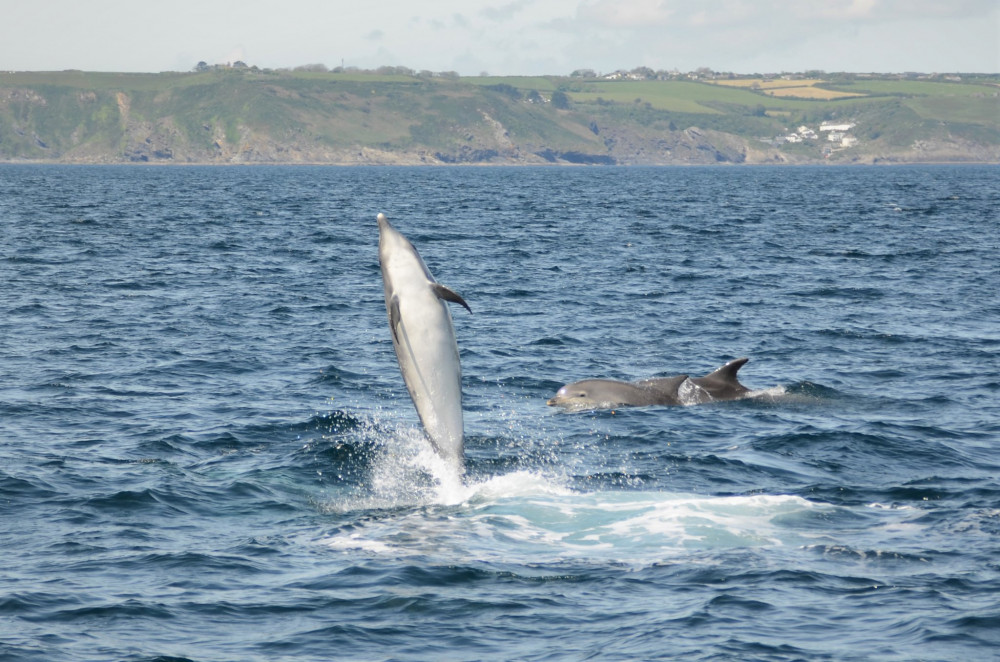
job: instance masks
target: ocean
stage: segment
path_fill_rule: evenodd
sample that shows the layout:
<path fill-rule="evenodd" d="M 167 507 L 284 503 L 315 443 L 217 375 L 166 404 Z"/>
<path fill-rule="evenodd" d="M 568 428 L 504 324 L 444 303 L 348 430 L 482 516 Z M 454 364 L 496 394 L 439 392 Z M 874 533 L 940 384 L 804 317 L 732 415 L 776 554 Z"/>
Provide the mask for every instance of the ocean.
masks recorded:
<path fill-rule="evenodd" d="M 0 660 L 165 660 L 998 660 L 1000 633 L 1000 168 L 992 166 L 612 168 L 91 167 L 7 164 L 0 171 Z M 461 476 L 439 460 L 423 435 L 392 351 L 377 255 L 379 211 L 413 242 L 437 279 L 463 296 L 474 312 L 451 306 L 463 370 L 467 468 Z M 755 393 L 739 401 L 566 413 L 545 405 L 561 384 L 595 376 L 623 380 L 707 372 L 745 355 L 740 380 Z"/>

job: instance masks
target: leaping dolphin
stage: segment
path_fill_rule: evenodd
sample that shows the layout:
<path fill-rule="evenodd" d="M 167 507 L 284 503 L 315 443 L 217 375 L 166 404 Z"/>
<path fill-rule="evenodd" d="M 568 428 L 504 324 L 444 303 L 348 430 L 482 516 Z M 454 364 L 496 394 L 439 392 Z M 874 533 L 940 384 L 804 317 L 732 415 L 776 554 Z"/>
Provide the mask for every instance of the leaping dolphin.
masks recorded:
<path fill-rule="evenodd" d="M 445 301 L 457 303 L 472 311 L 462 297 L 435 280 L 411 242 L 391 226 L 385 215 L 380 212 L 377 216 L 379 232 L 379 258 L 384 285 L 384 295 L 394 349 L 404 381 L 426 433 L 436 451 L 462 471 L 464 467 L 464 435 L 460 360 L 451 316 Z"/>
<path fill-rule="evenodd" d="M 684 375 L 666 378 L 654 378 L 631 383 L 604 379 L 585 380 L 565 385 L 558 390 L 554 397 L 547 401 L 548 406 L 560 406 L 572 411 L 614 408 L 626 406 L 673 405 L 697 404 L 715 401 L 741 399 L 751 392 L 737 381 L 737 372 L 749 359 L 741 358 L 729 362 L 704 377 L 694 378 Z"/>

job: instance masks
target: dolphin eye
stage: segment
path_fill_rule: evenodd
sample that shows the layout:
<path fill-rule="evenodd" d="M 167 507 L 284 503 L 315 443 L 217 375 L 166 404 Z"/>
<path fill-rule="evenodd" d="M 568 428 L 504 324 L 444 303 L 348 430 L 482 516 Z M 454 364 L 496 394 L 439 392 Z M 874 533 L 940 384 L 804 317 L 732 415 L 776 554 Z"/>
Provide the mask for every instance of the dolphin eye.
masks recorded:
<path fill-rule="evenodd" d="M 587 397 L 587 393 L 583 391 L 579 391 L 574 394 L 574 397 L 583 398 Z"/>

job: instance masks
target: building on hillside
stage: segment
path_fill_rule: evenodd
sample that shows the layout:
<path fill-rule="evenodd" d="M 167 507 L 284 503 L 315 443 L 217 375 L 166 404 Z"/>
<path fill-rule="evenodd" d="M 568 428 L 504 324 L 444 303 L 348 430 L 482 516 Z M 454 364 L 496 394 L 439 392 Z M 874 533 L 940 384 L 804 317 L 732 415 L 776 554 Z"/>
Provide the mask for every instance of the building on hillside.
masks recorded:
<path fill-rule="evenodd" d="M 838 132 L 843 133 L 848 131 L 854 127 L 857 123 L 822 123 L 820 127 L 820 132 Z"/>

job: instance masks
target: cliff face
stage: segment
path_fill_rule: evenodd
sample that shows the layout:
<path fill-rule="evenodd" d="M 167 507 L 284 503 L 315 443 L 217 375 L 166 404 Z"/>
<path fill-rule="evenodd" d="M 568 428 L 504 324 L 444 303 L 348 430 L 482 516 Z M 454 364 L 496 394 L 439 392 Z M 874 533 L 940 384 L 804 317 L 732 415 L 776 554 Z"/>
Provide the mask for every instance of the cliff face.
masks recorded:
<path fill-rule="evenodd" d="M 947 122 L 918 116 L 894 99 L 895 106 L 814 104 L 814 115 L 855 113 L 859 135 L 835 150 L 821 140 L 790 146 L 772 138 L 787 130 L 790 111 L 776 110 L 772 116 L 750 106 L 706 104 L 691 112 L 692 99 L 685 99 L 685 112 L 671 111 L 670 82 L 661 83 L 654 104 L 638 98 L 626 103 L 585 94 L 565 94 L 558 104 L 551 101 L 564 79 L 533 79 L 530 84 L 549 85 L 549 90 L 522 90 L 512 86 L 415 78 L 215 72 L 192 74 L 94 74 L 68 72 L 48 74 L 0 74 L 0 160 L 71 163 L 286 164 L 614 164 L 633 165 L 852 162 L 1000 161 L 1000 121 Z M 905 129 L 888 131 L 880 125 L 890 110 L 910 122 Z M 690 96 L 691 88 L 675 88 Z"/>

